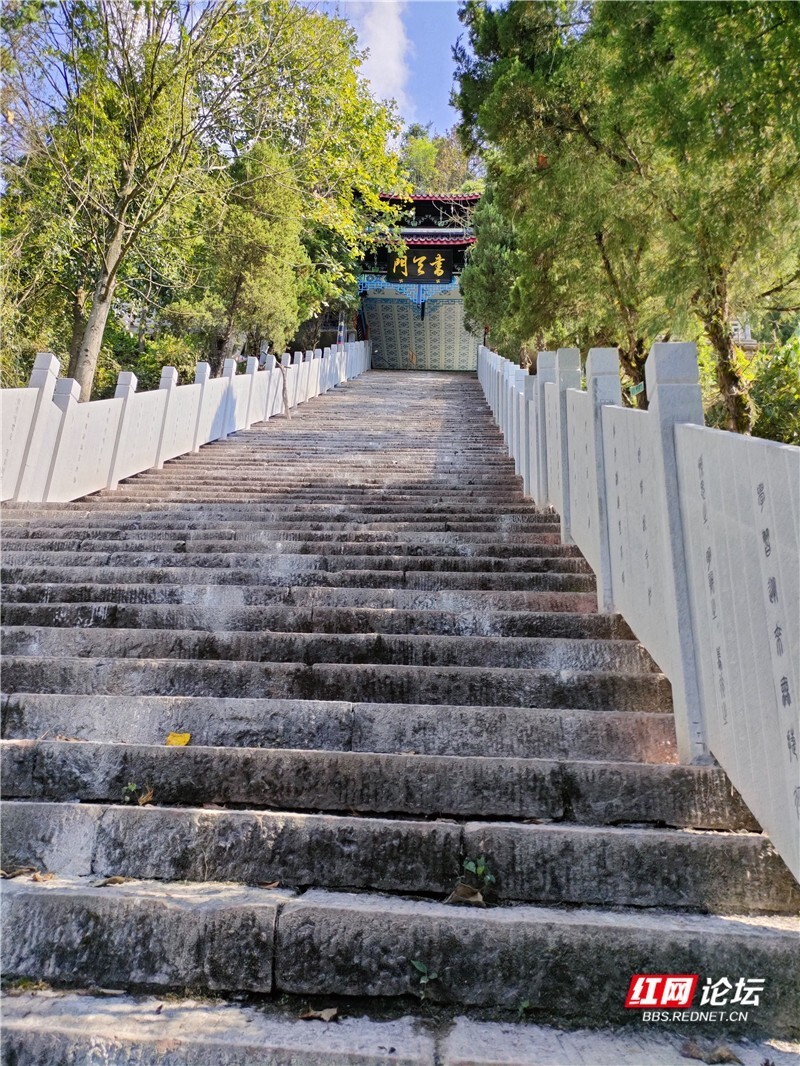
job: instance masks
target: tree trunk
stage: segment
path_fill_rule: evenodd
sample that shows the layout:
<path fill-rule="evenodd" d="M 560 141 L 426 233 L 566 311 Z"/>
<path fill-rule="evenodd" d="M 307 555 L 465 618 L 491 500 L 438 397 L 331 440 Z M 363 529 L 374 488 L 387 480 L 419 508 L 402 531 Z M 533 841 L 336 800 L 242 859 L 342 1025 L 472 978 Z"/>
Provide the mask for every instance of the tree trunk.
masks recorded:
<path fill-rule="evenodd" d="M 81 342 L 86 326 L 86 306 L 88 291 L 80 284 L 73 295 L 72 308 L 72 329 L 69 347 L 69 359 L 67 377 L 72 378 L 76 377 Z"/>
<path fill-rule="evenodd" d="M 92 304 L 78 352 L 75 369 L 75 378 L 81 386 L 80 398 L 81 402 L 90 400 L 91 392 L 106 325 L 111 308 L 119 269 L 124 254 L 123 243 L 125 228 L 125 219 L 130 193 L 130 175 L 126 171 L 126 184 L 118 200 L 114 227 L 104 253 L 103 260 L 92 298 Z"/>
<path fill-rule="evenodd" d="M 241 290 L 243 283 L 243 275 L 241 274 L 237 277 L 229 307 L 226 325 L 221 338 L 221 346 L 220 363 L 224 366 L 224 361 L 232 356 L 234 343 L 234 324 L 236 311 Z"/>
<path fill-rule="evenodd" d="M 77 358 L 74 376 L 80 385 L 80 401 L 89 401 L 106 325 L 111 308 L 116 282 L 116 272 L 112 275 L 105 264 L 102 269 L 95 288 L 91 310 L 89 314 Z"/>
<path fill-rule="evenodd" d="M 627 346 L 619 348 L 620 364 L 635 386 L 645 381 L 645 364 L 647 356 L 644 339 L 640 337 L 629 338 Z M 644 410 L 648 408 L 649 402 L 644 388 L 633 398 L 623 390 L 623 400 L 631 405 Z"/>
<path fill-rule="evenodd" d="M 731 431 L 749 435 L 754 425 L 757 411 L 748 391 L 748 387 L 737 364 L 732 332 L 727 291 L 727 280 L 724 269 L 719 267 L 711 275 L 710 291 L 698 302 L 700 316 L 716 357 L 716 372 L 717 382 L 725 404 L 727 415 L 727 428 Z"/>

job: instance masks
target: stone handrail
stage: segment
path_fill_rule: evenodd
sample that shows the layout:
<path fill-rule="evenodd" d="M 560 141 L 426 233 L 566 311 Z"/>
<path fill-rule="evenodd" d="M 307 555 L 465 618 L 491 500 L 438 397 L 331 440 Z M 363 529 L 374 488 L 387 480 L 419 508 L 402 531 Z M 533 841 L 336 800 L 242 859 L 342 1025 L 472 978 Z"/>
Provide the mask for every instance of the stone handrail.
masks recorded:
<path fill-rule="evenodd" d="M 209 363 L 197 364 L 194 384 L 179 386 L 176 369 L 164 367 L 158 390 L 136 393 L 137 377 L 129 372 L 120 373 L 114 399 L 78 403 L 79 387 L 76 381 L 58 378 L 59 362 L 55 355 L 40 352 L 36 359 L 28 387 L 0 390 L 2 409 L 2 499 L 23 502 L 67 502 L 106 488 L 116 488 L 119 481 L 151 468 L 161 469 L 164 462 L 283 412 L 283 373 L 271 355 L 262 371 L 255 356 L 247 359 L 246 372 L 237 376 L 235 359 L 226 360 L 221 378 L 212 378 Z M 364 341 L 280 357 L 286 374 L 290 409 L 366 371 L 370 366 L 370 343 Z"/>
<path fill-rule="evenodd" d="M 619 611 L 672 684 L 679 757 L 683 763 L 701 762 L 714 754 L 796 877 L 800 881 L 800 555 L 800 449 L 704 427 L 695 344 L 654 344 L 646 364 L 647 411 L 622 407 L 617 349 L 591 349 L 586 362 L 583 390 L 578 349 L 540 352 L 533 376 L 481 345 L 478 355 L 478 377 L 529 496 L 559 513 L 564 542 L 577 544 L 596 573 L 599 611 Z"/>

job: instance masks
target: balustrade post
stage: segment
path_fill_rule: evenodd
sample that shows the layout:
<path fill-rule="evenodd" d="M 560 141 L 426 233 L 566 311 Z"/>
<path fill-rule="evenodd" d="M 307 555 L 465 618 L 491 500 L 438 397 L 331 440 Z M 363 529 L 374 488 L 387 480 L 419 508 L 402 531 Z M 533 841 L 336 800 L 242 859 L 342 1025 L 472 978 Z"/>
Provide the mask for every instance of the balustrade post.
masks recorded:
<path fill-rule="evenodd" d="M 28 436 L 20 465 L 20 470 L 13 496 L 14 501 L 37 502 L 42 498 L 36 485 L 42 483 L 40 466 L 43 434 L 51 412 L 51 405 L 60 367 L 59 359 L 51 353 L 37 353 L 28 386 L 39 390 L 30 424 Z"/>
<path fill-rule="evenodd" d="M 586 375 L 592 452 L 588 459 L 595 489 L 594 498 L 588 501 L 592 516 L 596 517 L 599 552 L 599 566 L 596 574 L 597 586 L 598 608 L 601 612 L 613 613 L 614 607 L 609 532 L 609 521 L 602 419 L 602 407 L 607 405 L 620 406 L 622 402 L 619 369 L 619 353 L 617 348 L 594 348 L 589 351 L 586 364 Z"/>
<path fill-rule="evenodd" d="M 311 379 L 311 395 L 315 398 L 320 395 L 322 390 L 321 385 L 321 362 L 323 354 L 322 349 L 315 349 L 313 353 L 313 361 L 310 369 Z"/>
<path fill-rule="evenodd" d="M 523 403 L 522 458 L 523 491 L 526 496 L 532 496 L 532 469 L 535 453 L 534 447 L 535 435 L 535 407 L 533 401 L 535 393 L 536 377 L 528 373 L 523 384 Z"/>
<path fill-rule="evenodd" d="M 570 523 L 569 441 L 569 433 L 567 409 L 567 389 L 580 389 L 581 382 L 580 351 L 576 348 L 565 348 L 557 350 L 556 361 L 556 382 L 558 390 L 558 440 L 550 443 L 556 447 L 560 486 L 560 498 L 557 502 L 560 516 L 561 539 L 564 544 L 574 544 L 571 534 Z"/>
<path fill-rule="evenodd" d="M 163 468 L 167 426 L 169 422 L 174 395 L 178 382 L 178 373 L 175 367 L 162 367 L 159 390 L 166 390 L 167 394 L 164 406 L 164 411 L 161 425 L 154 469 L 159 470 Z"/>
<path fill-rule="evenodd" d="M 52 483 L 66 425 L 70 411 L 74 409 L 80 400 L 81 387 L 75 379 L 57 379 L 52 399 L 53 404 L 62 412 L 54 442 L 44 489 L 41 495 L 41 502 L 48 502 L 52 488 Z"/>
<path fill-rule="evenodd" d="M 538 352 L 536 381 L 534 401 L 535 407 L 535 434 L 536 438 L 535 475 L 533 479 L 532 492 L 534 500 L 541 508 L 548 504 L 548 445 L 546 429 L 545 404 L 545 384 L 556 381 L 556 353 L 552 351 Z"/>
<path fill-rule="evenodd" d="M 514 371 L 514 432 L 513 436 L 514 448 L 515 474 L 520 475 L 522 471 L 522 461 L 523 457 L 522 446 L 524 405 L 524 379 L 527 375 L 524 369 L 517 367 Z"/>
<path fill-rule="evenodd" d="M 253 356 L 248 356 L 246 364 L 246 375 L 250 377 L 250 385 L 248 391 L 248 401 L 243 429 L 249 429 L 255 420 L 252 414 L 252 408 L 256 382 L 256 376 L 259 366 L 259 361 L 257 357 Z"/>
<path fill-rule="evenodd" d="M 223 402 L 224 410 L 224 416 L 218 440 L 225 440 L 236 427 L 231 427 L 235 405 L 234 385 L 236 374 L 236 362 L 232 357 L 224 360 L 222 377 L 228 381 Z"/>
<path fill-rule="evenodd" d="M 271 409 L 273 404 L 274 390 L 274 386 L 277 375 L 273 373 L 277 366 L 277 361 L 275 355 L 271 353 L 267 353 L 264 365 L 264 373 L 268 374 L 267 385 L 265 391 L 265 397 L 262 421 L 266 422 L 271 415 Z"/>
<path fill-rule="evenodd" d="M 115 398 L 122 400 L 122 407 L 112 456 L 106 488 L 114 490 L 119 486 L 119 472 L 121 464 L 123 443 L 127 435 L 128 425 L 130 420 L 131 400 L 135 394 L 138 386 L 137 376 L 133 372 L 124 371 L 119 374 L 115 391 Z"/>
<path fill-rule="evenodd" d="M 702 762 L 708 758 L 692 626 L 685 548 L 679 498 L 678 470 L 675 441 L 675 425 L 681 423 L 704 424 L 703 408 L 695 343 L 656 343 L 651 348 L 645 367 L 646 390 L 649 401 L 648 419 L 652 419 L 655 468 L 650 474 L 656 481 L 666 521 L 663 532 L 665 547 L 664 555 L 666 600 L 664 614 L 672 665 L 671 680 L 679 758 L 685 763 Z"/>
<path fill-rule="evenodd" d="M 208 394 L 207 386 L 211 378 L 211 368 L 208 362 L 203 361 L 196 365 L 194 380 L 195 384 L 199 384 L 201 387 L 191 451 L 196 454 L 201 446 L 200 435 L 204 410 Z"/>
<path fill-rule="evenodd" d="M 330 347 L 325 347 L 323 351 L 322 376 L 322 392 L 325 393 L 331 389 L 331 368 L 333 359 L 332 355 L 332 351 Z"/>

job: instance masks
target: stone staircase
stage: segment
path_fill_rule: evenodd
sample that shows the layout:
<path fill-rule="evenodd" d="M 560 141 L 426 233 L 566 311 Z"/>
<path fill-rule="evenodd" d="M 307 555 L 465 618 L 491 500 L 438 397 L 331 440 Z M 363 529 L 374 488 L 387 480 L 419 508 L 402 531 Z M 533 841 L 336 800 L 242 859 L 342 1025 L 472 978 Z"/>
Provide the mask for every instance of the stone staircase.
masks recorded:
<path fill-rule="evenodd" d="M 4 522 L 3 868 L 34 868 L 4 882 L 4 975 L 19 986 L 5 1004 L 7 1062 L 555 1063 L 650 1062 L 643 1037 L 632 1059 L 620 1044 L 581 1060 L 565 1030 L 638 1021 L 623 1005 L 631 974 L 642 972 L 767 980 L 760 1005 L 733 1032 L 796 1034 L 800 1008 L 797 921 L 800 890 L 719 767 L 677 765 L 669 684 L 619 617 L 597 614 L 593 575 L 575 547 L 560 544 L 558 520 L 526 500 L 474 376 L 375 372 L 279 418 L 76 503 L 7 506 Z M 211 997 L 208 1002 L 172 1000 L 161 1025 L 156 1001 L 27 991 L 39 981 L 55 988 Z M 492 1057 L 502 1040 L 468 1033 L 481 1019 L 524 1020 L 518 1057 Z M 336 1006 L 347 1019 L 336 1028 L 294 1021 L 306 1004 Z M 460 878 L 489 905 L 444 903 Z M 468 1010 L 438 1050 L 425 1032 Z M 562 1042 L 550 1057 L 535 1058 L 548 1039 Z M 169 734 L 191 734 L 186 746 L 166 745 Z M 284 1052 L 268 1057 L 269 1029 Z M 238 1033 L 257 1031 L 256 1051 Z"/>

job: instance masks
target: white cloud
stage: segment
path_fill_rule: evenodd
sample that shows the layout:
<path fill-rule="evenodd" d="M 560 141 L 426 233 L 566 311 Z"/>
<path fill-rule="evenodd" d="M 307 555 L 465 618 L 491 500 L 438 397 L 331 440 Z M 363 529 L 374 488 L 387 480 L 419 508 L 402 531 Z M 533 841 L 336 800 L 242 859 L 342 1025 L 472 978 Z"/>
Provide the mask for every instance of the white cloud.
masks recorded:
<path fill-rule="evenodd" d="M 405 0 L 350 0 L 341 6 L 342 13 L 352 21 L 358 33 L 361 47 L 368 50 L 369 54 L 361 69 L 362 74 L 370 81 L 374 95 L 381 99 L 394 99 L 404 119 L 408 122 L 415 120 L 415 108 L 407 89 L 410 74 L 409 61 L 412 45 L 405 28 L 404 17 L 408 5 Z"/>

